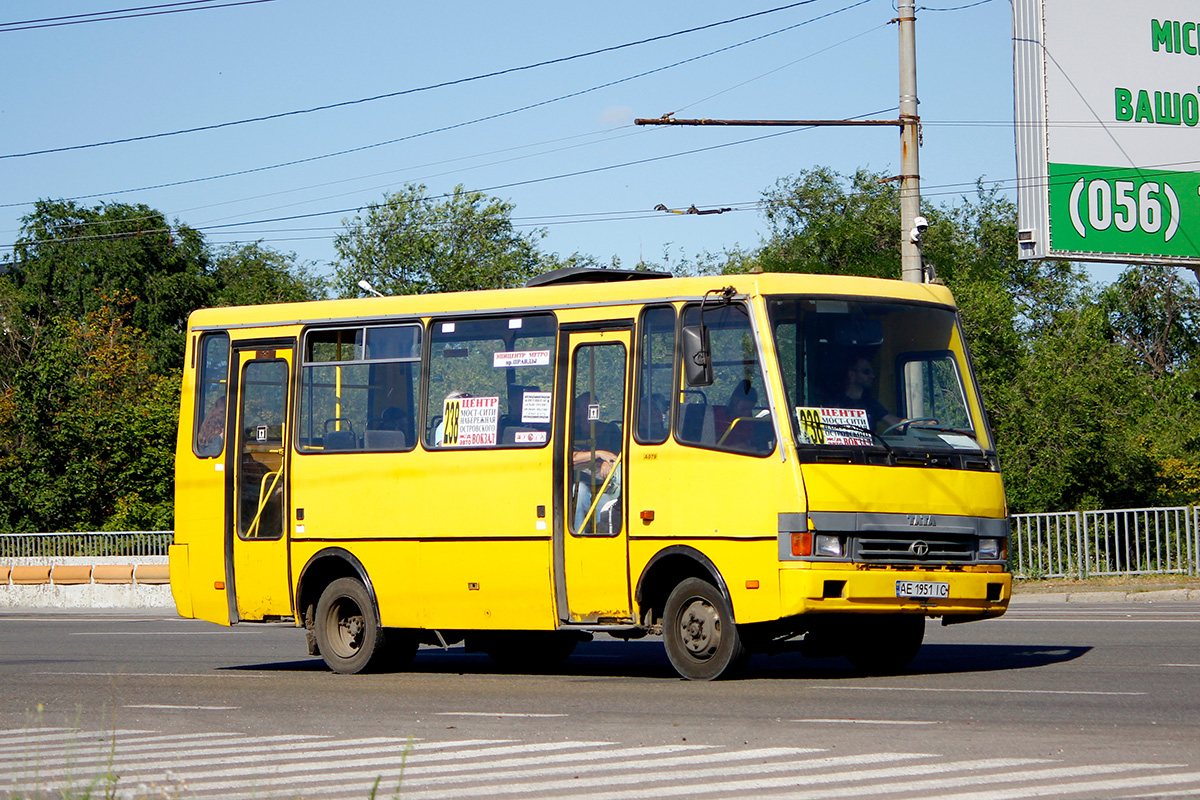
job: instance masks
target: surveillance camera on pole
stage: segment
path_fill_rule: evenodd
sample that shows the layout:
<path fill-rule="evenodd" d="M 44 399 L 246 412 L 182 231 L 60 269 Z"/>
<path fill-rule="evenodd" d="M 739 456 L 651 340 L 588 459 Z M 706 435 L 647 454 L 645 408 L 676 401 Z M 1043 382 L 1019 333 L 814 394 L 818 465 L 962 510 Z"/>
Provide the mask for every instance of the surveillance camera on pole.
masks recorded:
<path fill-rule="evenodd" d="M 914 220 L 914 225 L 909 234 L 909 239 L 912 244 L 919 246 L 923 234 L 929 225 L 928 220 L 922 216 L 917 216 Z"/>

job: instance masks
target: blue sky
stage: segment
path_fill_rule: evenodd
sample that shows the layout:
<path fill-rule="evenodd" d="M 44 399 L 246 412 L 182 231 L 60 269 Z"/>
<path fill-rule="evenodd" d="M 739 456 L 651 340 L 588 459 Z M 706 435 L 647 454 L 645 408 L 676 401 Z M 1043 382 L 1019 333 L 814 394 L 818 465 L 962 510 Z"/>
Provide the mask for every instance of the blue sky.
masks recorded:
<path fill-rule="evenodd" d="M 258 240 L 322 267 L 334 259 L 333 236 L 356 210 L 409 183 L 424 183 L 435 196 L 460 184 L 515 203 L 514 221 L 524 229 L 546 228 L 543 251 L 619 259 L 622 266 L 757 245 L 767 230 L 755 203 L 776 180 L 814 166 L 898 173 L 899 137 L 895 128 L 827 129 L 634 127 L 634 117 L 793 118 L 895 117 L 898 93 L 896 12 L 890 0 L 840 0 L 658 3 L 496 2 L 422 3 L 376 0 L 347 3 L 287 0 L 228 5 L 235 0 L 205 0 L 195 11 L 20 30 L 10 23 L 170 3 L 178 0 L 5 2 L 0 28 L 8 76 L 0 93 L 0 252 L 6 254 L 35 198 L 142 203 L 201 230 L 212 244 Z M 1006 0 L 965 7 L 976 0 L 934 0 L 917 11 L 918 83 L 924 129 L 921 166 L 925 202 L 944 203 L 973 192 L 977 178 L 1010 186 L 1014 174 L 1011 8 Z M 140 141 L 21 157 L 14 156 L 277 115 L 276 119 Z M 683 216 L 652 211 L 658 205 L 733 208 L 722 215 Z M 383 95 L 397 95 L 298 115 L 291 112 Z M 557 58 L 554 65 L 514 70 Z"/>

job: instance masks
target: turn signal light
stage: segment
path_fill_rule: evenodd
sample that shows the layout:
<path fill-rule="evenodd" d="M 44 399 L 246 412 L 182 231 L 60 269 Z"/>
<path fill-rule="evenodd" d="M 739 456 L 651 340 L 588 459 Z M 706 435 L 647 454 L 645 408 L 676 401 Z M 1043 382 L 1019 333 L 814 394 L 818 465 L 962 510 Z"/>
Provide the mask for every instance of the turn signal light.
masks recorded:
<path fill-rule="evenodd" d="M 217 590 L 225 590 L 225 585 L 224 581 L 214 581 L 214 588 Z"/>
<path fill-rule="evenodd" d="M 793 532 L 791 535 L 791 554 L 794 556 L 808 556 L 812 555 L 812 550 L 813 536 L 811 532 L 806 531 L 804 532 Z"/>

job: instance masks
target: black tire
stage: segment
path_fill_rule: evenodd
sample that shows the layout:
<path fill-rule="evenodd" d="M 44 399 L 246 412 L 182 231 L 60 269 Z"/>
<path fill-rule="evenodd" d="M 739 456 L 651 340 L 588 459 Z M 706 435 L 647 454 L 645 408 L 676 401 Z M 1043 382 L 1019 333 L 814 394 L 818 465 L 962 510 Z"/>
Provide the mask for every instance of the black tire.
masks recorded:
<path fill-rule="evenodd" d="M 677 672 L 687 680 L 709 680 L 732 677 L 742 670 L 749 656 L 733 619 L 731 606 L 723 594 L 709 582 L 696 578 L 687 578 L 674 588 L 667 599 L 663 621 L 663 637 L 667 655 Z"/>
<path fill-rule="evenodd" d="M 866 616 L 855 621 L 846 631 L 844 654 L 848 661 L 857 669 L 865 674 L 878 675 L 895 674 L 904 671 L 916 656 L 922 646 L 925 627 L 925 616 L 918 614 L 887 614 Z"/>
<path fill-rule="evenodd" d="M 514 631 L 486 635 L 485 649 L 491 660 L 504 670 L 516 672 L 539 672 L 559 666 L 573 653 L 579 639 L 575 634 L 553 631 Z"/>
<path fill-rule="evenodd" d="M 377 667 L 386 653 L 384 632 L 378 623 L 377 613 L 372 599 L 362 582 L 354 578 L 339 578 L 330 583 L 322 593 L 316 607 L 314 631 L 321 656 L 332 671 L 348 674 L 360 673 Z"/>

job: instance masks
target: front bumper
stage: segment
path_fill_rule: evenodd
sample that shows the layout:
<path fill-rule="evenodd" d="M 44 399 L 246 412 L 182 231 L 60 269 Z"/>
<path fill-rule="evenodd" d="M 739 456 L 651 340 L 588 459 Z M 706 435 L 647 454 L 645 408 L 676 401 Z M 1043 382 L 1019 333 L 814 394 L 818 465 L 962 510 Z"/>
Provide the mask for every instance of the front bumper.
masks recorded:
<path fill-rule="evenodd" d="M 899 569 L 848 564 L 817 564 L 811 563 L 780 565 L 780 595 L 782 616 L 816 613 L 867 613 L 920 612 L 930 617 L 944 617 L 949 621 L 998 617 L 1006 611 L 1011 594 L 1012 576 L 996 567 L 948 569 Z M 947 598 L 897 597 L 897 581 L 948 584 Z"/>

